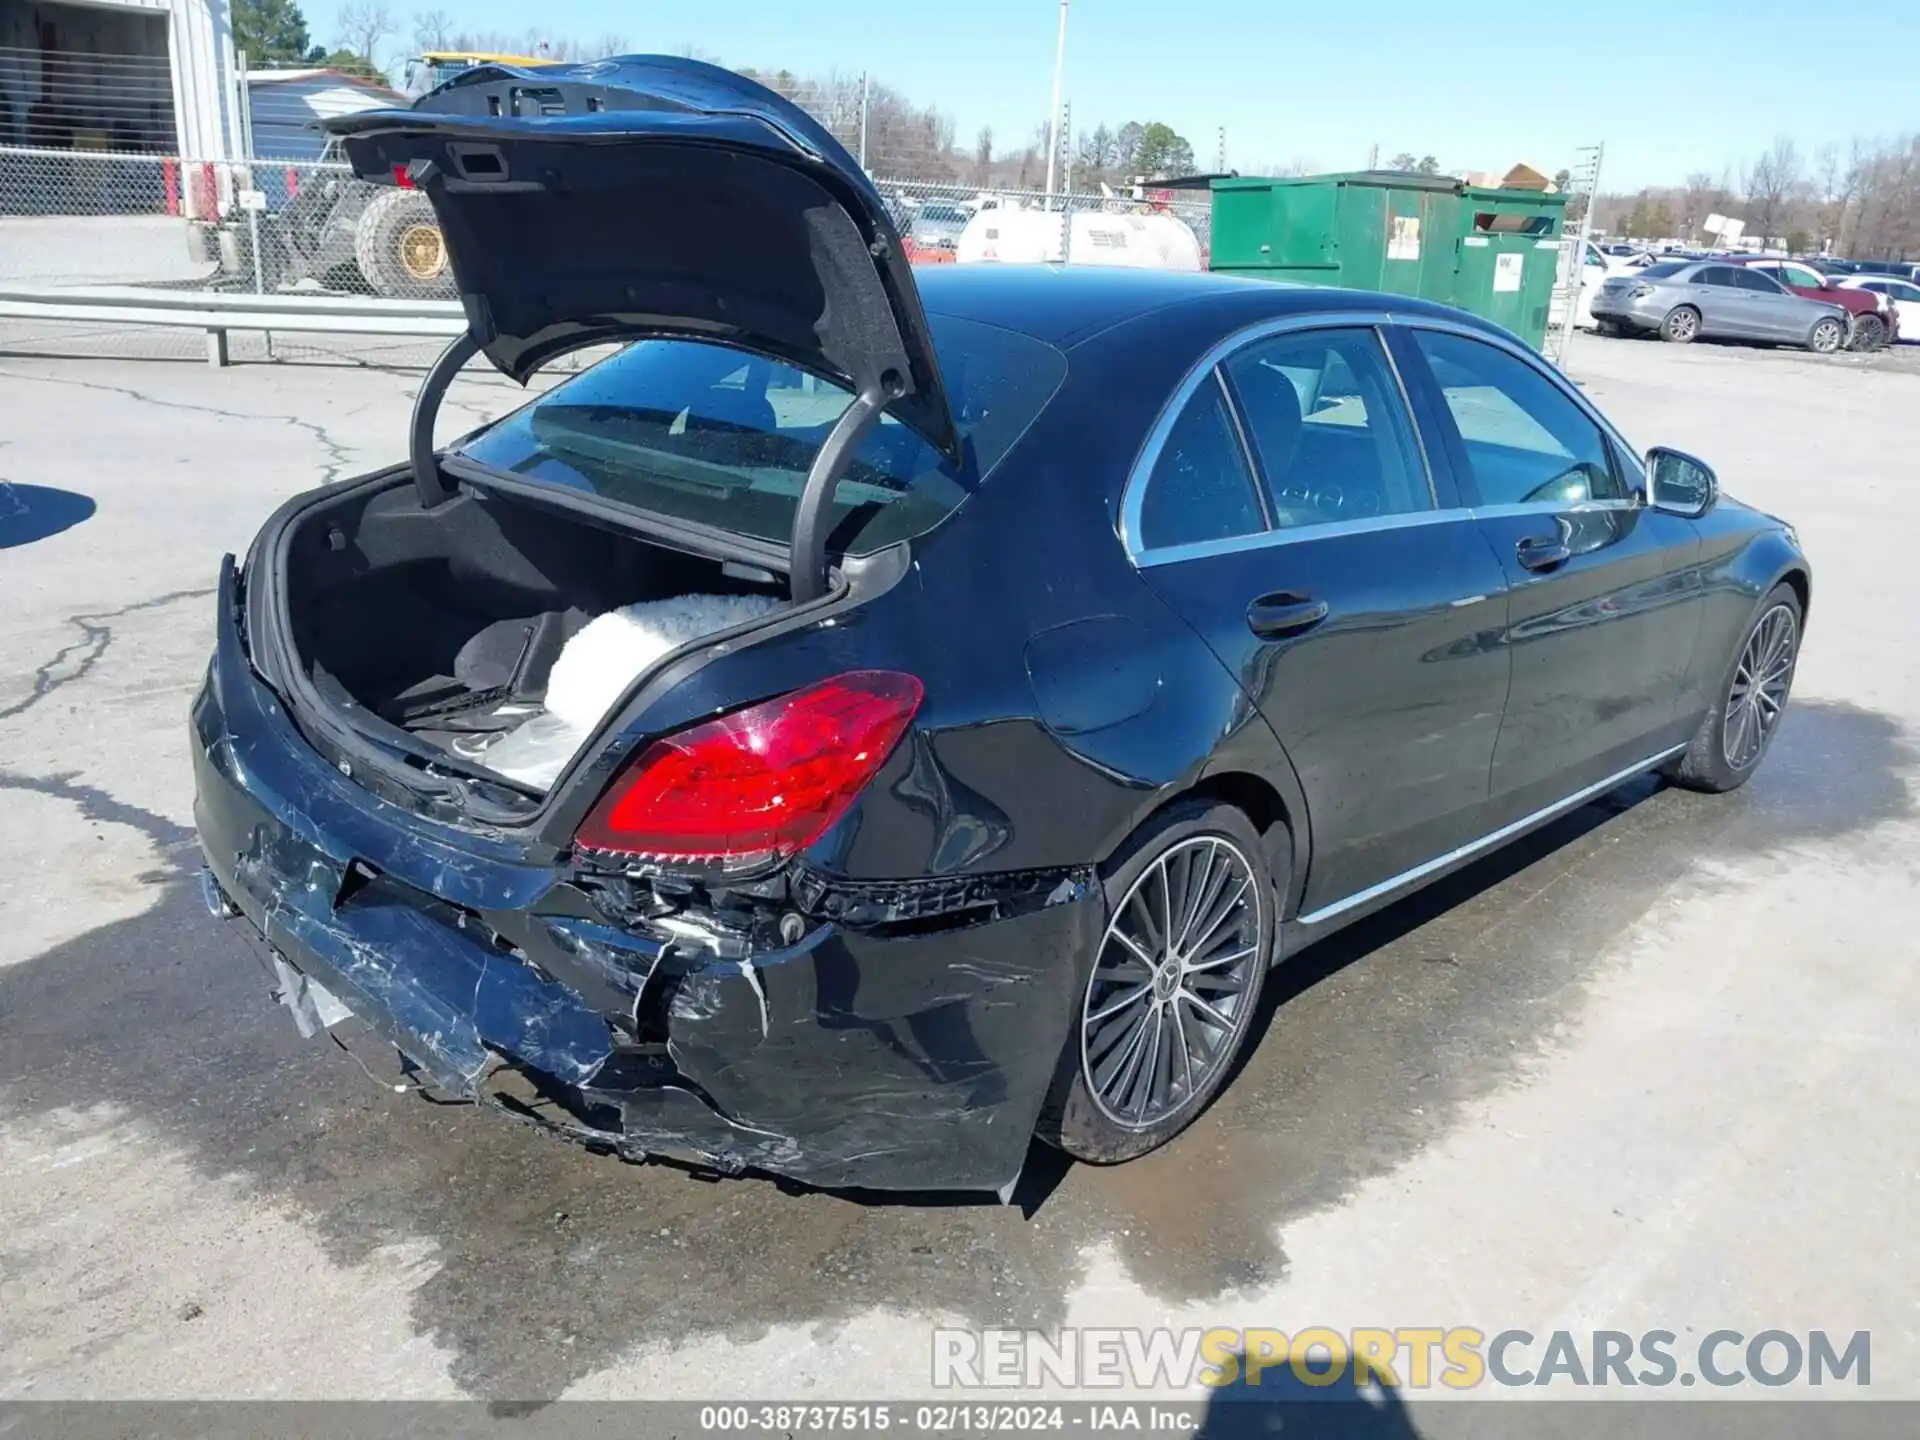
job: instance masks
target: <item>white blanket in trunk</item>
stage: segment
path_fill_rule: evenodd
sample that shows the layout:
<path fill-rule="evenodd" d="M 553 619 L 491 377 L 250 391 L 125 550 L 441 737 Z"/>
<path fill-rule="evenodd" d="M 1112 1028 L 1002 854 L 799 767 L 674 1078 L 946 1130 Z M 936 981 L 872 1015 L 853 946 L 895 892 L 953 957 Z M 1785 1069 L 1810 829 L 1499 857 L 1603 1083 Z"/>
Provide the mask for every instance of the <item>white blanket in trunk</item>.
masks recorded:
<path fill-rule="evenodd" d="M 768 615 L 785 603 L 769 596 L 693 594 L 632 605 L 596 617 L 565 644 L 551 671 L 542 713 L 528 719 L 487 748 L 480 757 L 489 768 L 527 784 L 547 789 L 637 677 L 682 644 Z"/>

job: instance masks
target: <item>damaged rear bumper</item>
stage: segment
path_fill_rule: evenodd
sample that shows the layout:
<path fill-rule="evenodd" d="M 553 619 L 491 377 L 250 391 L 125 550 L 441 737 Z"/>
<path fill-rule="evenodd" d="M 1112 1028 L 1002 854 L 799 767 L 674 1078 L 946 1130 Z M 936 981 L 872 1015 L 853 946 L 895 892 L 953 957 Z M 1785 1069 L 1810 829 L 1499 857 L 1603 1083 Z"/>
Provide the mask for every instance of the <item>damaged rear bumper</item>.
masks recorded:
<path fill-rule="evenodd" d="M 569 868 L 527 865 L 506 842 L 434 826 L 382 802 L 328 765 L 306 742 L 246 662 L 233 620 L 230 574 L 222 587 L 218 650 L 193 712 L 196 820 L 215 898 L 259 933 L 276 953 L 410 1058 L 445 1092 L 501 1104 L 595 1146 L 633 1157 L 666 1157 L 730 1172 L 760 1170 L 831 1188 L 1004 1189 L 1017 1175 L 1071 1021 L 1081 962 L 1100 935 L 1102 900 L 1090 872 L 1066 872 L 974 924 L 866 932 L 817 919 L 794 944 L 725 956 L 689 941 L 687 931 L 614 923 L 597 911 Z"/>

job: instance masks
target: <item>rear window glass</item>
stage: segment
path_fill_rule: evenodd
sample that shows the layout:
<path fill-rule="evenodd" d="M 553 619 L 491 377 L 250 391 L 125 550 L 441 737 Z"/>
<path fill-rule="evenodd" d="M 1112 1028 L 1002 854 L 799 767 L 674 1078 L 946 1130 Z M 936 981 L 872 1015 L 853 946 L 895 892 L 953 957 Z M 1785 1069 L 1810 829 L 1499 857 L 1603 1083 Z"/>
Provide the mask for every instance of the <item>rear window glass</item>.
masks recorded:
<path fill-rule="evenodd" d="M 852 395 L 829 381 L 766 357 L 694 340 L 638 341 L 470 440 L 458 453 L 495 469 L 596 494 L 650 512 L 785 544 L 811 462 Z M 1028 336 L 971 320 L 928 316 L 951 405 L 967 450 L 967 463 L 956 467 L 909 427 L 887 414 L 868 435 L 836 490 L 829 522 L 829 547 L 845 553 L 865 554 L 930 529 L 958 506 L 973 485 L 990 473 L 1057 391 L 1067 368 L 1063 353 Z"/>
<path fill-rule="evenodd" d="M 1693 262 L 1662 262 L 1649 265 L 1640 270 L 1639 274 L 1642 278 L 1663 279 L 1677 274 Z"/>

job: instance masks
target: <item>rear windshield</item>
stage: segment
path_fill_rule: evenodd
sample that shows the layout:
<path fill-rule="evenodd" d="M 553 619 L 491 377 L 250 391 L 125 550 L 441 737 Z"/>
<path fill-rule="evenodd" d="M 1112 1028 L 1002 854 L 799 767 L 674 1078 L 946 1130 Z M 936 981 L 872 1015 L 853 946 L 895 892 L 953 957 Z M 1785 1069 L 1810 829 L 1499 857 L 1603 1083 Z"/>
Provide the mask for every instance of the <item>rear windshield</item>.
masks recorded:
<path fill-rule="evenodd" d="M 596 494 L 654 513 L 785 544 L 810 463 L 852 395 L 841 387 L 777 361 L 704 342 L 662 339 L 637 342 L 473 438 L 458 453 L 490 467 Z M 827 531 L 832 550 L 861 555 L 923 532 L 938 524 L 1001 459 L 1054 395 L 1066 373 L 1065 355 L 1042 341 L 979 322 L 931 314 L 929 321 L 950 402 L 967 450 L 966 464 L 956 466 L 890 414 L 870 432 L 836 491 Z"/>
<path fill-rule="evenodd" d="M 1694 262 L 1663 262 L 1649 265 L 1641 269 L 1639 273 L 1642 278 L 1661 279 L 1668 278 L 1677 274 Z"/>

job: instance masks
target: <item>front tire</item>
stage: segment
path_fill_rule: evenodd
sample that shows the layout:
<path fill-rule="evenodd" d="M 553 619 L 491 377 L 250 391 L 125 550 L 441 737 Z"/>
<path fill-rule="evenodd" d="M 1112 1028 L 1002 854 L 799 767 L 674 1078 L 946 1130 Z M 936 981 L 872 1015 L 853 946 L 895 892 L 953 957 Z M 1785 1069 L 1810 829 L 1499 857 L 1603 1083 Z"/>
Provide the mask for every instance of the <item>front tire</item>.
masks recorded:
<path fill-rule="evenodd" d="M 1807 340 L 1807 348 L 1817 354 L 1831 354 L 1841 348 L 1845 338 L 1845 327 L 1837 318 L 1829 316 L 1820 320 L 1812 327 Z"/>
<path fill-rule="evenodd" d="M 1039 1137 L 1085 1163 L 1116 1164 L 1150 1152 L 1183 1131 L 1219 1092 L 1245 1044 L 1257 1009 L 1277 930 L 1277 894 L 1260 835 L 1238 808 L 1195 800 L 1164 810 L 1122 847 L 1104 876 L 1110 923 L 1103 934 L 1038 1127 Z"/>
<path fill-rule="evenodd" d="M 1792 586 L 1782 583 L 1770 592 L 1743 636 L 1716 705 L 1708 712 L 1685 753 L 1665 769 L 1667 777 L 1688 788 L 1721 794 L 1743 785 L 1757 769 L 1772 742 L 1789 696 L 1801 639 L 1804 610 Z"/>
<path fill-rule="evenodd" d="M 1877 314 L 1863 313 L 1856 320 L 1853 334 L 1847 347 L 1856 351 L 1871 352 L 1881 349 L 1887 344 L 1888 332 L 1885 321 Z"/>
<path fill-rule="evenodd" d="M 1659 333 L 1664 341 L 1677 344 L 1690 344 L 1699 334 L 1701 319 L 1700 313 L 1691 306 L 1681 305 L 1669 312 L 1662 322 Z"/>

